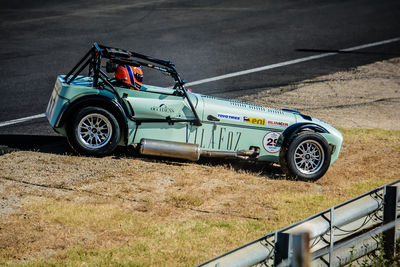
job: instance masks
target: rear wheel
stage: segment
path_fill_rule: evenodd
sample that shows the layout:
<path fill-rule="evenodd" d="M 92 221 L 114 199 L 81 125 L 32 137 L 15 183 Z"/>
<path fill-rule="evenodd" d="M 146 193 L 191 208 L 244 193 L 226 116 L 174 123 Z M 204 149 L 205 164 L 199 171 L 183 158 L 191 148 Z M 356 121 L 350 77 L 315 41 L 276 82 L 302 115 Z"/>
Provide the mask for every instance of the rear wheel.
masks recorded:
<path fill-rule="evenodd" d="M 317 133 L 311 132 L 301 132 L 294 137 L 289 144 L 283 147 L 280 154 L 280 161 L 282 168 L 290 177 L 301 180 L 314 181 L 320 178 L 325 174 L 329 167 L 331 158 L 330 148 L 324 137 Z"/>
<path fill-rule="evenodd" d="M 113 114 L 102 108 L 89 106 L 81 109 L 73 115 L 69 125 L 68 124 L 67 132 L 68 142 L 75 151 L 81 154 L 100 156 L 112 153 L 118 144 L 121 136 L 119 123 Z"/>

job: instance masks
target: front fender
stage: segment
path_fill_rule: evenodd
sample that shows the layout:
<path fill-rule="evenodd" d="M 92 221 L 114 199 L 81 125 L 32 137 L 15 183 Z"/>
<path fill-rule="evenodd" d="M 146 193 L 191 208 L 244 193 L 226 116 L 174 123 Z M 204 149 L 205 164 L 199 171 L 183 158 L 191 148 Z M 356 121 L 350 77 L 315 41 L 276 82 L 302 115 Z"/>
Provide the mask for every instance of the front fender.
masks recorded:
<path fill-rule="evenodd" d="M 280 147 L 287 145 L 297 133 L 306 129 L 310 129 L 318 133 L 328 133 L 330 132 L 323 127 L 319 125 L 314 123 L 304 122 L 299 122 L 301 123 L 296 123 L 292 125 L 285 129 L 285 130 L 282 134 L 277 143 L 277 146 L 282 146 Z"/>

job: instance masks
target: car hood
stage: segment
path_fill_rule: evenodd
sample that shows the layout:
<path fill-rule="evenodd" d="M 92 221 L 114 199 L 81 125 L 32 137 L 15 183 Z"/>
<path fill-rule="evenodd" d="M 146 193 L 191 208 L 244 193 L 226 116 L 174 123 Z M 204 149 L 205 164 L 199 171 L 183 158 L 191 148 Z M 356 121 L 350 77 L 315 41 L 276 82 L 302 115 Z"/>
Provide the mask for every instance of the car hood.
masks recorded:
<path fill-rule="evenodd" d="M 207 121 L 210 115 L 219 119 L 221 123 L 226 123 L 250 125 L 254 126 L 284 129 L 297 122 L 296 114 L 288 111 L 251 104 L 238 101 L 198 94 L 196 94 L 198 98 L 202 100 L 203 104 L 203 111 L 201 116 L 204 121 Z"/>

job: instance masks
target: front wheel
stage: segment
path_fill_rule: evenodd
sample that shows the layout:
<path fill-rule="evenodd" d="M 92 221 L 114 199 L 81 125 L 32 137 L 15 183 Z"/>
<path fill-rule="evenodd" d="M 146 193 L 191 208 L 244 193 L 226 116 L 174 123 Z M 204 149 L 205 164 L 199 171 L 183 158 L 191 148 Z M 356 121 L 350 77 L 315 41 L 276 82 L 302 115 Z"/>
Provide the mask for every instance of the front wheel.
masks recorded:
<path fill-rule="evenodd" d="M 112 153 L 118 144 L 121 136 L 119 123 L 113 114 L 102 108 L 89 106 L 80 110 L 73 115 L 69 125 L 68 124 L 67 132 L 68 142 L 75 151 L 81 154 L 89 155 L 100 156 Z"/>
<path fill-rule="evenodd" d="M 295 136 L 287 146 L 282 148 L 280 155 L 280 160 L 282 168 L 290 177 L 301 180 L 314 181 L 322 177 L 328 169 L 330 165 L 331 155 L 329 146 L 324 137 L 317 133 L 311 132 L 301 132 Z"/>

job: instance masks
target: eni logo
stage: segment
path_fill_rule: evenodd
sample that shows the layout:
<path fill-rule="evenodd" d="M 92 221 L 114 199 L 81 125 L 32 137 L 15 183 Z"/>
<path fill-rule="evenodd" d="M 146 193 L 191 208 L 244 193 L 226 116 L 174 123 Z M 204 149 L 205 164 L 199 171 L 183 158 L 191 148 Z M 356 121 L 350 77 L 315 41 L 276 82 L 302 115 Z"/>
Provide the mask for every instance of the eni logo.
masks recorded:
<path fill-rule="evenodd" d="M 266 120 L 264 119 L 252 117 L 246 117 L 245 115 L 244 120 L 244 122 L 252 124 L 263 125 L 265 125 Z"/>

